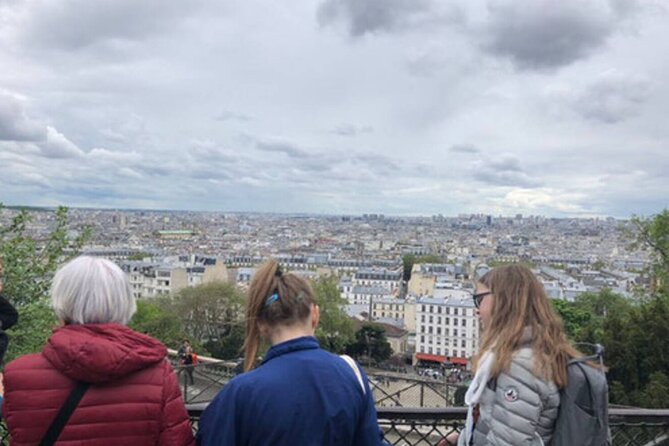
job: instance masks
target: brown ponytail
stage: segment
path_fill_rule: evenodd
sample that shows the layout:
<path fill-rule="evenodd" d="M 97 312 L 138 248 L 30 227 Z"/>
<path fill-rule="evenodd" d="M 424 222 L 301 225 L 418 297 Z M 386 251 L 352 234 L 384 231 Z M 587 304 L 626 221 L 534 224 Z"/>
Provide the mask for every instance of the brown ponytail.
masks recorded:
<path fill-rule="evenodd" d="M 260 322 L 271 328 L 278 325 L 288 326 L 304 320 L 311 314 L 311 308 L 315 301 L 313 291 L 308 281 L 294 274 L 284 274 L 275 260 L 269 260 L 257 270 L 250 285 L 248 295 L 246 317 L 246 331 L 244 347 L 245 353 L 244 370 L 248 371 L 254 367 L 260 342 Z"/>

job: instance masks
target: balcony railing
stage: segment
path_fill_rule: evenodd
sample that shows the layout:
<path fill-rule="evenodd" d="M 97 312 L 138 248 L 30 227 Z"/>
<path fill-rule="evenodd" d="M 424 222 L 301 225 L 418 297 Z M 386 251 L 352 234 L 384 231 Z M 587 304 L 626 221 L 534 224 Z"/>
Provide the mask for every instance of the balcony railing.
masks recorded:
<path fill-rule="evenodd" d="M 377 407 L 378 420 L 386 441 L 393 445 L 400 446 L 433 446 L 450 433 L 460 431 L 466 417 L 467 409 L 463 407 L 429 408 Z M 614 446 L 669 446 L 669 410 L 623 409 L 611 408 L 610 413 L 610 424 Z M 195 430 L 197 430 L 200 416 L 207 403 L 186 405 Z"/>
<path fill-rule="evenodd" d="M 379 424 L 384 433 L 385 438 L 390 444 L 400 446 L 434 446 L 445 436 L 462 428 L 466 415 L 466 408 L 462 407 L 428 408 L 377 407 Z M 669 446 L 669 409 L 656 410 L 611 408 L 609 418 L 614 446 Z M 187 404 L 188 412 L 196 432 L 200 417 L 208 403 Z M 0 426 L 0 445 L 5 446 L 9 445 L 8 435 L 3 422 Z"/>

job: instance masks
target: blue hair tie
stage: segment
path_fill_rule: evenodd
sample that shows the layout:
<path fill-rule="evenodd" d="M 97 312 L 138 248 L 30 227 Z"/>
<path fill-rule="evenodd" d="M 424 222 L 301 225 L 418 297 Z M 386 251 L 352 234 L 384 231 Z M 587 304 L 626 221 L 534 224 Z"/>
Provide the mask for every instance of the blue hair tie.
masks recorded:
<path fill-rule="evenodd" d="M 275 302 L 279 300 L 279 294 L 276 292 L 274 293 L 266 299 L 266 301 L 264 305 L 264 307 L 268 307 Z"/>

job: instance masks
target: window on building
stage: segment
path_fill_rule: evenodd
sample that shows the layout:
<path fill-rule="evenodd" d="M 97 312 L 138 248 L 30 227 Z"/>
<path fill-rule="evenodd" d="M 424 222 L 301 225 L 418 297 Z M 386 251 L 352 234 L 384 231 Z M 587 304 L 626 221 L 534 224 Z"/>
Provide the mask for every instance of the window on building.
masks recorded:
<path fill-rule="evenodd" d="M 458 331 L 457 329 L 453 329 L 453 336 L 458 336 Z"/>
<path fill-rule="evenodd" d="M 447 325 L 450 324 L 450 319 L 451 318 L 447 317 L 445 318 L 445 322 Z"/>
<path fill-rule="evenodd" d="M 421 315 L 421 322 L 425 322 L 425 315 Z"/>
<path fill-rule="evenodd" d="M 458 315 L 458 308 L 454 308 L 454 313 L 452 314 L 457 315 Z"/>
<path fill-rule="evenodd" d="M 428 328 L 428 333 L 432 334 L 433 332 L 433 328 L 434 327 L 430 326 Z"/>
<path fill-rule="evenodd" d="M 442 323 L 442 319 L 440 315 L 438 318 L 438 324 L 441 324 Z"/>
<path fill-rule="evenodd" d="M 428 347 L 428 354 L 432 354 L 433 353 L 433 349 L 430 345 L 430 347 Z"/>
<path fill-rule="evenodd" d="M 461 347 L 464 348 L 466 347 L 466 341 L 463 339 L 461 342 Z"/>
<path fill-rule="evenodd" d="M 441 314 L 442 310 L 442 307 L 440 306 L 438 307 L 437 308 L 437 313 Z"/>
<path fill-rule="evenodd" d="M 466 356 L 466 354 L 464 350 L 461 350 L 460 352 L 460 356 L 461 358 L 465 358 Z"/>
<path fill-rule="evenodd" d="M 421 311 L 424 312 L 425 312 L 425 305 L 421 305 Z"/>
<path fill-rule="evenodd" d="M 444 353 L 447 357 L 449 354 L 449 349 L 447 348 L 445 348 Z"/>
<path fill-rule="evenodd" d="M 431 314 L 429 317 L 429 323 L 433 323 L 433 317 Z"/>
<path fill-rule="evenodd" d="M 423 343 L 425 342 L 425 337 L 426 336 L 422 335 L 420 337 L 420 342 Z"/>
<path fill-rule="evenodd" d="M 450 314 L 450 307 L 446 307 L 446 314 Z"/>

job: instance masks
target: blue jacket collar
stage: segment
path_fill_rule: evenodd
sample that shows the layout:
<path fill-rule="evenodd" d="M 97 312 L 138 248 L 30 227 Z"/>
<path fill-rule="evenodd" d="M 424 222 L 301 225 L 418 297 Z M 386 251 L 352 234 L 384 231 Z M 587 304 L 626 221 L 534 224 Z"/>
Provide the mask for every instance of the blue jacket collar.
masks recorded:
<path fill-rule="evenodd" d="M 262 363 L 264 364 L 274 358 L 291 352 L 303 350 L 318 349 L 320 346 L 316 338 L 310 336 L 306 336 L 289 340 L 273 346 L 269 349 L 264 358 Z"/>

